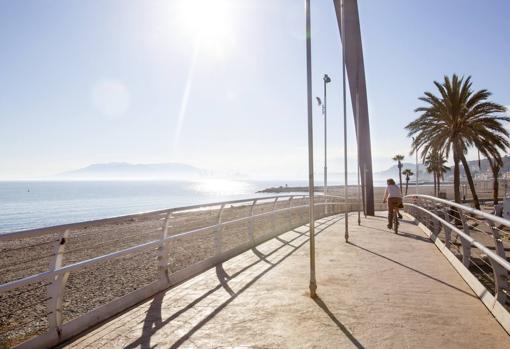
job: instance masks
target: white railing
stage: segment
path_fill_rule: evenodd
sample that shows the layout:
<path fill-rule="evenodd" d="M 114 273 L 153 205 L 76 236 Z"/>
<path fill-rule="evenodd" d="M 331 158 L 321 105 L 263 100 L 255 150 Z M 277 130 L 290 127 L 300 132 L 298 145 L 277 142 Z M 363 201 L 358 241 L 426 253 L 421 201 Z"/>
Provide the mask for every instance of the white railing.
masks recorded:
<path fill-rule="evenodd" d="M 0 235 L 0 276 L 0 340 L 18 342 L 20 337 L 38 336 L 19 345 L 23 347 L 50 347 L 63 341 L 151 296 L 160 291 L 181 283 L 206 270 L 254 247 L 259 244 L 280 234 L 307 223 L 308 217 L 308 197 L 300 195 L 285 195 L 229 201 L 175 208 L 125 216 L 10 233 Z M 127 286 L 135 288 L 106 301 L 94 301 L 94 291 L 89 291 L 94 283 L 98 287 L 107 286 L 115 288 L 115 278 L 118 273 L 129 279 Z M 316 198 L 315 213 L 318 218 L 340 213 L 344 210 L 343 198 L 321 195 Z M 86 310 L 66 309 L 66 302 L 79 309 L 85 305 Z M 111 296 L 104 288 L 102 296 Z M 100 279 L 106 274 L 106 279 Z"/>
<path fill-rule="evenodd" d="M 415 218 L 430 233 L 430 237 L 450 261 L 460 274 L 510 334 L 510 323 L 509 280 L 510 264 L 507 259 L 506 249 L 510 248 L 510 221 L 482 211 L 446 200 L 426 195 L 409 195 L 404 198 L 404 209 Z"/>

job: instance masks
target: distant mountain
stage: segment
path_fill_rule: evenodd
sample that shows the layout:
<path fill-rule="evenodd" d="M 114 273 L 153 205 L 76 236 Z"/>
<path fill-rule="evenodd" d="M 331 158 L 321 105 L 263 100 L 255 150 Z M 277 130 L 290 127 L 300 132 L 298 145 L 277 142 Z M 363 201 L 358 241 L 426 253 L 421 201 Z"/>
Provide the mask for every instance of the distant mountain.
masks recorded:
<path fill-rule="evenodd" d="M 484 158 L 480 160 L 480 164 L 477 160 L 468 161 L 469 166 L 472 172 L 474 173 L 478 173 L 491 172 L 489 161 L 485 158 Z M 503 166 L 500 172 L 505 173 L 510 171 L 510 156 L 504 156 L 503 159 Z M 461 169 L 461 173 L 463 174 L 464 172 L 462 166 Z"/>
<path fill-rule="evenodd" d="M 398 176 L 398 168 L 397 163 L 384 171 L 374 172 L 374 176 L 379 177 L 390 178 L 394 178 L 395 180 Z M 429 176 L 429 175 L 426 171 L 425 166 L 422 164 L 418 164 L 419 173 L 419 177 L 422 179 L 427 179 L 423 177 L 421 176 Z M 416 171 L 416 164 L 414 163 L 403 163 L 402 171 L 403 170 L 408 169 L 412 169 L 413 173 Z"/>
<path fill-rule="evenodd" d="M 485 158 L 480 160 L 480 164 L 477 160 L 468 161 L 469 167 L 473 176 L 480 174 L 487 173 L 491 173 L 490 166 L 488 160 Z M 386 170 L 373 173 L 375 174 L 373 175 L 379 177 L 392 178 L 398 178 L 398 168 L 397 163 Z M 420 180 L 432 180 L 433 178 L 431 174 L 427 172 L 425 167 L 423 164 L 419 164 L 419 176 Z M 504 156 L 503 161 L 504 165 L 500 172 L 502 174 L 510 171 L 510 156 Z M 416 167 L 415 163 L 403 163 L 403 170 L 407 168 L 411 169 L 414 173 Z M 446 179 L 453 175 L 453 164 L 447 164 L 447 166 L 451 167 L 451 170 L 446 173 L 445 176 Z M 462 164 L 460 165 L 461 178 L 465 176 L 465 173 Z"/>
<path fill-rule="evenodd" d="M 206 171 L 186 164 L 178 163 L 141 164 L 134 164 L 118 162 L 93 164 L 83 168 L 58 174 L 54 177 L 61 179 L 196 179 L 208 174 Z"/>

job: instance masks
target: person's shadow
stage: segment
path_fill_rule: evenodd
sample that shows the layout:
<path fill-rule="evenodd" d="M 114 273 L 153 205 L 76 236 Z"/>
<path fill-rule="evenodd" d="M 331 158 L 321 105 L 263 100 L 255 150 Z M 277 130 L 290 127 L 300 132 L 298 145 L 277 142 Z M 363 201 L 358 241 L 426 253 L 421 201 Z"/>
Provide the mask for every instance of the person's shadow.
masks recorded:
<path fill-rule="evenodd" d="M 161 327 L 163 322 L 162 317 L 161 311 L 163 300 L 165 293 L 160 291 L 153 299 L 150 306 L 147 311 L 147 315 L 144 320 L 140 344 L 141 349 L 153 349 L 156 345 L 152 347 L 150 345 L 150 340 L 153 333 L 153 329 Z M 125 348 L 131 348 L 129 346 Z"/>

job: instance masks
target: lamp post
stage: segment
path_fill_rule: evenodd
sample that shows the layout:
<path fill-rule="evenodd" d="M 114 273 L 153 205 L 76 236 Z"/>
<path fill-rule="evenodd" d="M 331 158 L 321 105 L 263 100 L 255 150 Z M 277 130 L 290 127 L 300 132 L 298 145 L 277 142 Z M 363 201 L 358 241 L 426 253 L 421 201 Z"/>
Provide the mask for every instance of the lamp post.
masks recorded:
<path fill-rule="evenodd" d="M 324 195 L 327 195 L 328 188 L 327 181 L 327 84 L 331 82 L 331 78 L 326 74 L 324 74 L 323 79 L 323 91 L 324 89 L 323 104 L 320 98 L 316 96 L 319 106 L 322 106 L 322 113 L 324 117 Z M 327 205 L 326 208 L 327 211 Z"/>

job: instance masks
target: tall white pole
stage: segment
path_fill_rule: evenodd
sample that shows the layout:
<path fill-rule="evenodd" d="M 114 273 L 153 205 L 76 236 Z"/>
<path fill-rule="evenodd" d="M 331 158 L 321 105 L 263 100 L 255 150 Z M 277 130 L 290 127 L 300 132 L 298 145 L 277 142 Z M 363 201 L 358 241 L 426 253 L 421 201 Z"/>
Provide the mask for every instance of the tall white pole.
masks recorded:
<path fill-rule="evenodd" d="M 358 91 L 356 91 L 356 129 L 357 151 L 357 188 L 358 210 L 358 225 L 361 225 L 361 216 L 360 212 L 361 208 L 361 200 L 360 179 L 360 156 L 359 152 L 360 146 L 359 135 L 360 131 L 359 124 L 359 100 Z"/>
<path fill-rule="evenodd" d="M 344 0 L 341 0 L 341 19 L 342 45 L 343 43 L 342 52 L 343 80 L 343 103 L 344 125 L 344 170 L 345 174 L 344 178 L 345 214 L 344 218 L 345 222 L 345 240 L 347 243 L 349 238 L 348 225 L 348 177 L 347 154 L 347 120 L 346 97 L 346 75 L 345 56 L 346 58 L 345 50 L 346 46 L 345 39 L 346 41 L 345 28 L 345 18 L 344 14 L 345 10 L 344 5 Z"/>
<path fill-rule="evenodd" d="M 314 204 L 314 176 L 313 153 L 313 130 L 312 107 L 312 79 L 311 56 L 311 31 L 310 8 L 310 0 L 305 0 L 306 33 L 306 52 L 307 74 L 307 106 L 308 128 L 308 143 L 309 187 L 309 223 L 310 245 L 310 284 L 309 282 L 310 296 L 314 299 L 316 296 L 316 291 L 317 287 L 315 273 L 315 253 Z"/>
<path fill-rule="evenodd" d="M 418 165 L 418 148 L 416 151 L 416 170 L 415 168 L 416 174 L 416 194 L 418 194 L 418 178 L 419 174 L 418 170 L 419 172 Z"/>
<path fill-rule="evenodd" d="M 367 203 L 366 187 L 367 179 L 367 170 L 365 164 L 363 164 L 363 170 L 364 182 L 363 180 L 364 185 L 362 187 L 363 194 L 364 212 L 364 217 L 366 220 L 367 216 L 367 211 L 366 207 Z"/>
<path fill-rule="evenodd" d="M 416 183 L 415 188 L 415 193 L 418 194 L 418 174 L 419 176 L 418 169 L 418 153 L 419 149 L 417 147 L 415 150 L 416 154 L 415 155 L 415 169 L 416 173 L 415 176 Z M 412 136 L 413 142 L 413 143 L 415 142 L 415 138 L 413 137 Z"/>
<path fill-rule="evenodd" d="M 326 93 L 327 85 L 326 76 L 324 76 L 324 107 L 323 111 L 324 117 L 324 194 L 327 195 L 328 188 L 327 179 L 327 91 Z M 326 211 L 328 207 L 329 206 L 326 206 Z M 327 196 L 326 199 L 327 201 Z"/>

